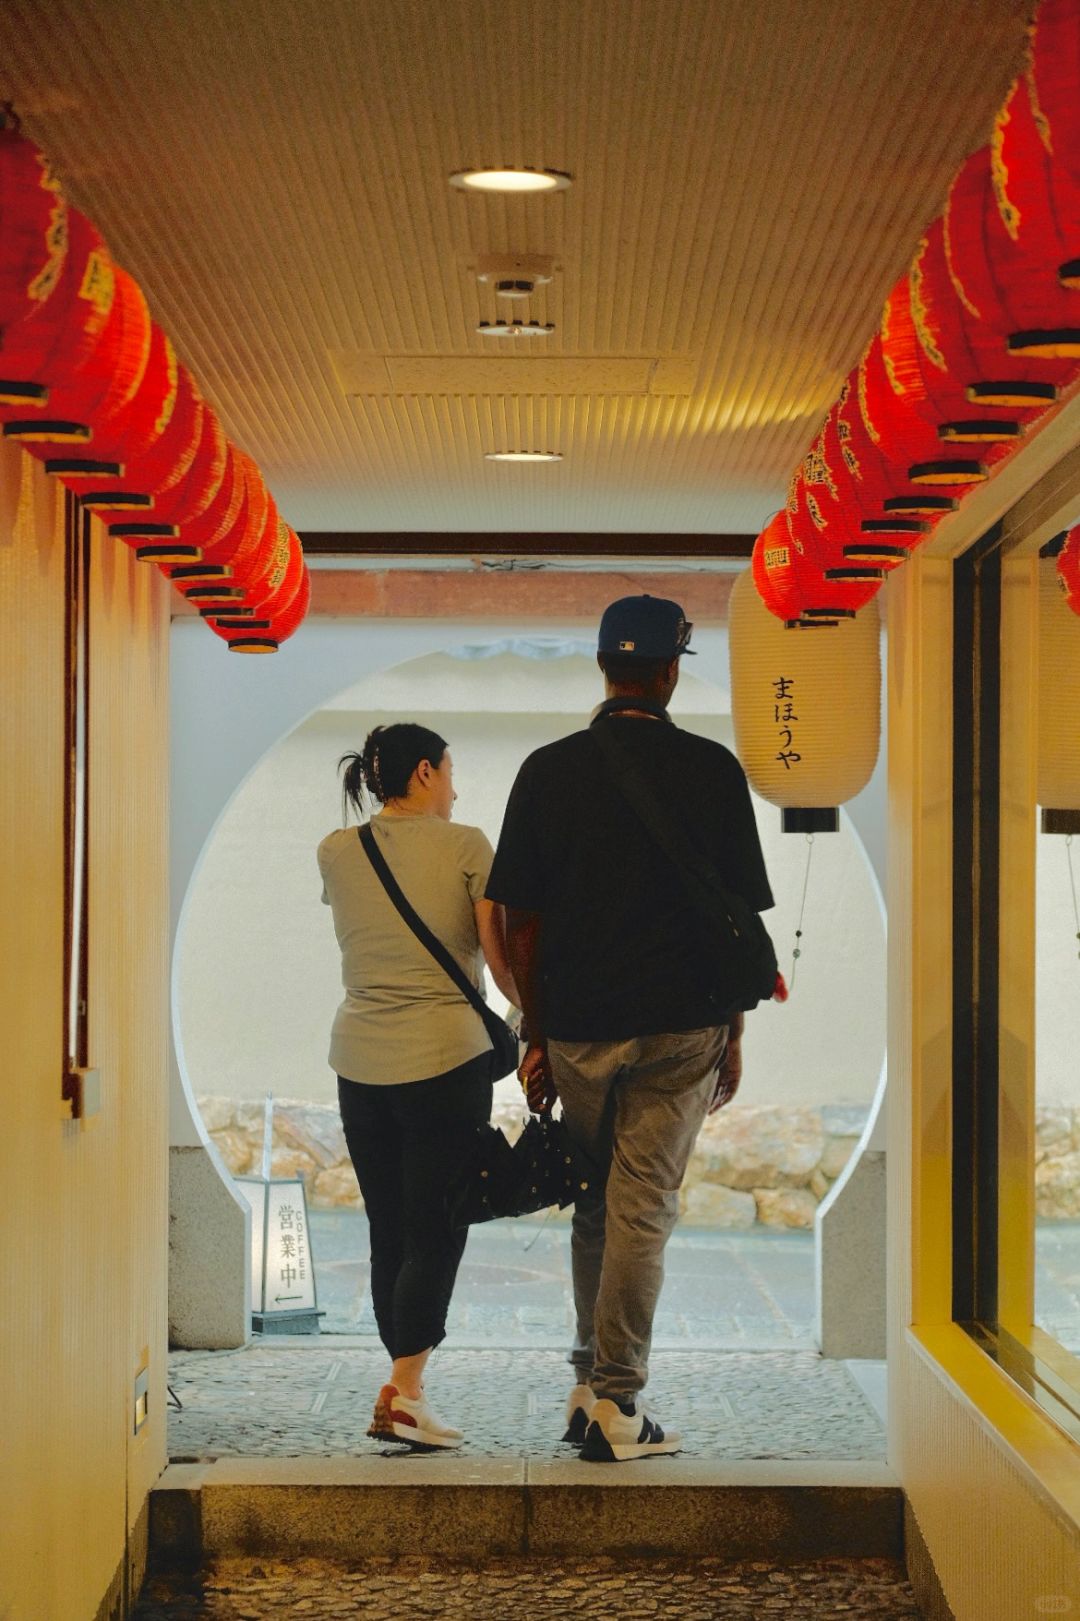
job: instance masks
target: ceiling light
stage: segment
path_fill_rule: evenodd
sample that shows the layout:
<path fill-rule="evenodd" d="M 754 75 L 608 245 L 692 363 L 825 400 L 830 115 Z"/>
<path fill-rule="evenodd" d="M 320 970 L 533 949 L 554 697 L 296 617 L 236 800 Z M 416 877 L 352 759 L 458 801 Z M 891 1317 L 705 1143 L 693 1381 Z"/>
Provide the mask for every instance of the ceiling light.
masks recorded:
<path fill-rule="evenodd" d="M 450 185 L 462 190 L 509 194 L 541 194 L 565 189 L 570 185 L 572 177 L 567 173 L 552 169 L 538 169 L 525 166 L 514 167 L 470 169 L 456 172 L 449 176 Z"/>
<path fill-rule="evenodd" d="M 483 335 L 502 337 L 529 337 L 548 336 L 554 329 L 554 322 L 541 323 L 537 320 L 525 321 L 516 319 L 508 322 L 493 322 L 481 321 L 476 330 Z"/>
<path fill-rule="evenodd" d="M 501 451 L 485 453 L 485 459 L 501 462 L 555 462 L 563 460 L 562 454 L 554 452 L 522 451 Z"/>

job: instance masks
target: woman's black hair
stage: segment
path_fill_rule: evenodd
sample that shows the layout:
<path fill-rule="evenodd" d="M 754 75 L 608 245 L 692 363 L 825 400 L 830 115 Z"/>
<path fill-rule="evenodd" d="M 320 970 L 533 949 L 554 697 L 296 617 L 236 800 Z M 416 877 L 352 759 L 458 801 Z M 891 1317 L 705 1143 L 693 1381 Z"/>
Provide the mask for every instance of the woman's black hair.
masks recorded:
<path fill-rule="evenodd" d="M 366 738 L 362 751 L 345 753 L 338 762 L 338 770 L 343 772 L 343 820 L 347 820 L 347 807 L 351 804 L 359 820 L 364 816 L 363 796 L 382 804 L 406 794 L 411 777 L 419 764 L 426 759 L 436 770 L 441 765 L 447 746 L 446 741 L 431 729 L 415 723 L 404 722 L 374 728 Z"/>

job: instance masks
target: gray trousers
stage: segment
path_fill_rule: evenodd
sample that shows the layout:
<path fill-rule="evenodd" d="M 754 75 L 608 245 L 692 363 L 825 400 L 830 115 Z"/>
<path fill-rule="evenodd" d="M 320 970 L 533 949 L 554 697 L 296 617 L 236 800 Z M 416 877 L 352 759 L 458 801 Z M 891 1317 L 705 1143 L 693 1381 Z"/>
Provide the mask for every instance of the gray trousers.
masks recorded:
<path fill-rule="evenodd" d="M 714 1091 L 715 1074 L 727 1044 L 726 1026 L 615 1041 L 547 1043 L 550 1066 L 569 1132 L 585 1162 L 589 1186 L 576 1200 L 572 1228 L 572 1267 L 577 1327 L 570 1359 L 580 1382 L 590 1384 L 598 1396 L 629 1400 L 646 1385 L 654 1315 L 663 1279 L 663 1252 L 678 1215 L 678 1195 L 693 1146 Z"/>

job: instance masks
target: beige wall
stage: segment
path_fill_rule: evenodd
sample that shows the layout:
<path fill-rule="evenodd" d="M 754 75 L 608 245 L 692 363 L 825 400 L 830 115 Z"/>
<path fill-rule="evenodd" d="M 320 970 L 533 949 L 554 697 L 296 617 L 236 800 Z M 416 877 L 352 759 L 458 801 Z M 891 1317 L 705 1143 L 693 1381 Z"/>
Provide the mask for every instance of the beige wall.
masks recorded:
<path fill-rule="evenodd" d="M 601 693 L 594 660 L 582 656 L 542 660 L 504 654 L 468 662 L 434 654 L 369 678 L 307 721 L 266 755 L 223 813 L 195 879 L 180 930 L 176 981 L 184 1057 L 193 1094 L 247 1098 L 266 1095 L 331 1102 L 336 1095 L 326 1056 L 330 1023 L 341 994 L 339 957 L 328 910 L 320 904 L 314 847 L 342 818 L 336 763 L 343 751 L 359 747 L 370 726 L 402 718 L 425 718 L 448 739 L 455 764 L 456 819 L 483 827 L 494 844 L 509 790 L 521 760 L 533 749 L 580 726 Z M 784 1007 L 767 1004 L 752 1015 L 747 1034 L 742 1102 L 761 1104 L 870 1104 L 882 1072 L 885 1026 L 885 930 L 877 892 L 857 837 L 845 819 L 840 833 L 816 840 L 795 994 Z M 789 972 L 808 853 L 804 838 L 782 835 L 778 810 L 757 800 L 759 826 L 777 904 L 768 919 L 784 969 Z M 672 711 L 679 723 L 731 745 L 727 694 L 687 674 L 676 693 Z"/>
<path fill-rule="evenodd" d="M 125 1587 L 124 1561 L 140 1564 L 147 1492 L 165 1462 L 166 1103 L 164 1058 L 167 637 L 163 581 L 97 532 L 94 537 L 91 623 L 89 1057 L 102 1076 L 102 1112 L 82 1125 L 62 1118 L 64 549 L 58 489 L 27 456 L 0 443 L 0 864 L 0 1028 L 3 1032 L 4 1129 L 0 1136 L 0 1184 L 5 1212 L 0 1313 L 0 1446 L 4 1487 L 0 1531 L 0 1614 L 8 1621 L 82 1621 Z M 133 1381 L 148 1352 L 151 1418 L 137 1438 L 133 1434 Z"/>
<path fill-rule="evenodd" d="M 889 587 L 890 706 L 889 1061 L 889 1453 L 957 1621 L 1016 1621 L 1043 1613 L 1080 1613 L 1080 1452 L 951 1320 L 950 1191 L 951 985 L 951 744 L 949 714 L 940 697 L 951 689 L 951 567 L 947 560 L 922 556 L 892 578 Z M 1010 1096 L 1002 1133 L 1002 1212 L 1008 1224 L 1002 1319 L 1015 1333 L 1030 1324 L 1031 1214 L 1030 1112 Z M 1002 1023 L 1013 1059 L 1011 1084 L 1031 1088 L 1034 1021 L 1031 992 L 1031 899 L 1010 886 L 1003 890 Z M 1013 691 L 1004 721 L 1003 754 L 1019 770 L 1032 734 Z M 1006 793 L 1003 827 L 1012 840 L 1012 802 Z M 1027 967 L 1012 956 L 1022 941 Z"/>

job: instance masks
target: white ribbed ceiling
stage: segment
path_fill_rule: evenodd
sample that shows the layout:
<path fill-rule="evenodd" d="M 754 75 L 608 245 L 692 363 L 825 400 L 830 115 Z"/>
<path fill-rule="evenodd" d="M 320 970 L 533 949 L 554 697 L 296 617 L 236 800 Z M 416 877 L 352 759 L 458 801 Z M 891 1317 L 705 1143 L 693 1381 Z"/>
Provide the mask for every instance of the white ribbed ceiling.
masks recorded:
<path fill-rule="evenodd" d="M 4 0 L 0 7 L 0 87 L 145 292 L 234 438 L 257 458 L 289 521 L 303 530 L 740 532 L 756 530 L 779 501 L 788 474 L 865 340 L 879 305 L 964 155 L 984 139 L 1021 48 L 1026 0 L 414 0 Z M 569 191 L 529 202 L 467 196 L 447 186 L 447 173 L 475 163 L 532 164 L 571 171 Z M 469 268 L 489 252 L 550 253 L 560 270 L 525 306 L 499 306 Z M 500 342 L 475 333 L 476 322 L 507 313 L 556 324 L 551 338 Z M 558 449 L 563 463 L 533 467 L 488 463 L 485 450 Z"/>

